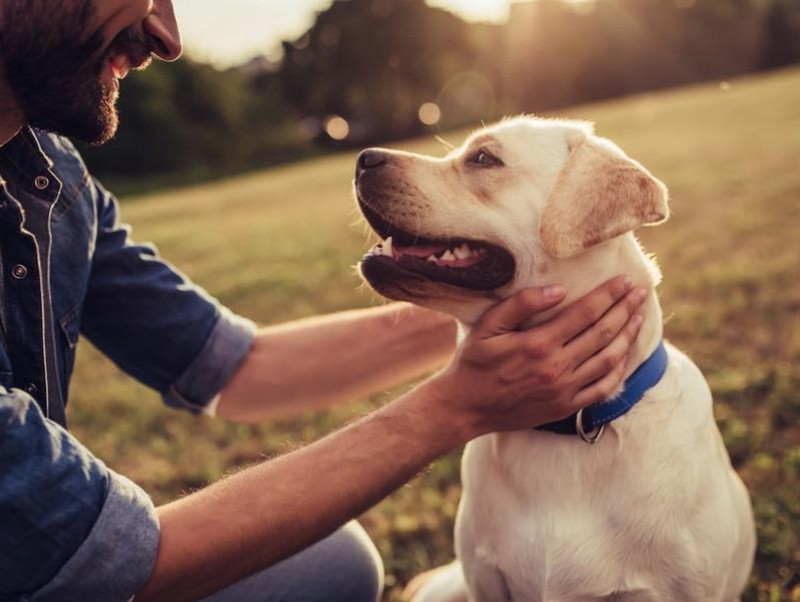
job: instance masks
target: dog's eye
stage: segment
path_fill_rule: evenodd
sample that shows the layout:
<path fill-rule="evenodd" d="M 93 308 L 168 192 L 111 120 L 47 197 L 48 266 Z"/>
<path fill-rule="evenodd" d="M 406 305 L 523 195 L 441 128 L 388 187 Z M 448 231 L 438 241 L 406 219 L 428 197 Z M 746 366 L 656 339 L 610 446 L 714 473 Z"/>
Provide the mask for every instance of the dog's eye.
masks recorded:
<path fill-rule="evenodd" d="M 484 149 L 480 149 L 468 158 L 468 162 L 477 165 L 484 167 L 490 167 L 503 165 L 501 161 L 490 153 Z"/>

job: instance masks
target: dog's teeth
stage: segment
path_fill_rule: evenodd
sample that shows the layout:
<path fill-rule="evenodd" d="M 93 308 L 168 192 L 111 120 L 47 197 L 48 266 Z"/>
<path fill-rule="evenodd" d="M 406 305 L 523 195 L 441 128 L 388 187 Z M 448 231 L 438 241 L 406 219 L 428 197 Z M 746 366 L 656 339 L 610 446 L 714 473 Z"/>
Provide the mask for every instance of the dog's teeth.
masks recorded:
<path fill-rule="evenodd" d="M 434 264 L 437 263 L 437 258 L 433 255 L 429 255 L 426 260 L 427 262 L 434 263 Z"/>
<path fill-rule="evenodd" d="M 450 250 L 447 250 L 441 257 L 442 260 L 447 261 L 454 261 L 456 258 Z"/>
<path fill-rule="evenodd" d="M 454 256 L 458 259 L 467 259 L 470 255 L 469 249 L 465 245 L 461 245 L 453 251 Z"/>
<path fill-rule="evenodd" d="M 383 243 L 382 248 L 383 246 L 383 256 L 393 257 L 393 241 L 392 237 L 388 237 Z"/>

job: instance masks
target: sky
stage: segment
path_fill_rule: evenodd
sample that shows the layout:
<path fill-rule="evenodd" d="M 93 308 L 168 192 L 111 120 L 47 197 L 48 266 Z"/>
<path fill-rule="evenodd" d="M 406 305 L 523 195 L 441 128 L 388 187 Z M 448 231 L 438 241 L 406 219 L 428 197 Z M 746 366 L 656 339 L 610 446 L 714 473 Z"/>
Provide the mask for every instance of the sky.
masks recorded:
<path fill-rule="evenodd" d="M 192 57 L 223 67 L 243 62 L 258 54 L 268 54 L 276 48 L 281 40 L 298 38 L 312 24 L 315 13 L 325 9 L 331 4 L 331 0 L 173 0 L 181 26 L 185 45 Z M 507 18 L 509 0 L 428 0 L 429 4 L 446 8 L 469 20 L 483 20 L 502 21 Z"/>

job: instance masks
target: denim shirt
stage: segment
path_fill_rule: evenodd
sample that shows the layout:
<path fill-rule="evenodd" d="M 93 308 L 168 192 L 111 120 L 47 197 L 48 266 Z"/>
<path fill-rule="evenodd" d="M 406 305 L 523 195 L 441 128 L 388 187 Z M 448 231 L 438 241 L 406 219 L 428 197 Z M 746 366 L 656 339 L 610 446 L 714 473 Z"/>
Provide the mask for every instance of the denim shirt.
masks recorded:
<path fill-rule="evenodd" d="M 255 328 L 251 322 L 235 316 L 161 258 L 153 246 L 132 243 L 129 228 L 119 222 L 117 202 L 90 174 L 70 141 L 48 133 L 27 128 L 0 149 L 0 601 L 128 601 L 150 576 L 158 548 L 158 525 L 152 502 L 140 488 L 108 468 L 67 432 L 65 411 L 76 348 L 81 333 L 129 375 L 160 392 L 168 405 L 199 413 L 223 389 L 250 349 Z"/>

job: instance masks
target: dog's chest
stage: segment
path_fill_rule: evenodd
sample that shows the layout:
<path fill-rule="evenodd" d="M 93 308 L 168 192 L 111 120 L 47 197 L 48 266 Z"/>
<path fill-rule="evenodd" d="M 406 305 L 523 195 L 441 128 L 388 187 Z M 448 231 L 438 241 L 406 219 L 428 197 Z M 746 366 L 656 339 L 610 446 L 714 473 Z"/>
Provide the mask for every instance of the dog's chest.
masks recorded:
<path fill-rule="evenodd" d="M 616 600 L 628 600 L 620 591 L 622 585 L 637 596 L 629 600 L 647 600 L 643 595 L 650 589 L 651 566 L 658 557 L 681 556 L 681 543 L 668 534 L 653 541 L 654 522 L 665 513 L 659 506 L 664 481 L 648 481 L 645 476 L 629 470 L 624 477 L 621 469 L 611 476 L 604 476 L 605 468 L 611 461 L 602 457 L 578 470 L 562 453 L 557 459 L 551 447 L 534 459 L 534 454 L 488 471 L 480 469 L 480 480 L 474 483 L 475 472 L 465 485 L 464 511 L 459 528 L 473 531 L 468 538 L 475 543 L 474 552 L 477 562 L 497 568 L 515 600 L 531 600 L 530 592 L 548 592 L 542 600 L 579 599 L 576 592 L 585 592 L 589 599 L 600 600 L 605 598 L 593 596 L 600 592 L 615 592 Z M 497 450 L 478 449 L 467 452 L 467 463 L 473 454 L 496 454 Z M 638 481 L 640 488 L 631 496 L 630 483 Z M 498 442 L 486 441 L 487 446 L 497 446 Z M 539 470 L 529 470 L 538 461 Z M 510 484 L 524 482 L 522 487 Z"/>
<path fill-rule="evenodd" d="M 590 446 L 575 438 L 536 432 L 524 432 L 484 437 L 469 444 L 463 462 L 464 499 L 459 524 L 460 555 L 469 575 L 470 564 L 495 567 L 516 599 L 538 599 L 533 592 L 545 599 L 583 599 L 575 593 L 585 591 L 587 600 L 637 600 L 659 599 L 653 592 L 673 591 L 682 585 L 661 580 L 665 558 L 676 575 L 697 572 L 695 542 L 686 543 L 682 534 L 693 517 L 676 515 L 673 507 L 680 496 L 683 505 L 695 498 L 701 500 L 702 481 L 727 478 L 723 464 L 708 457 L 714 455 L 714 437 L 710 395 L 700 373 L 676 375 L 672 367 L 663 381 L 627 416 L 615 422 L 598 445 Z M 696 599 L 688 593 L 683 599 Z"/>

